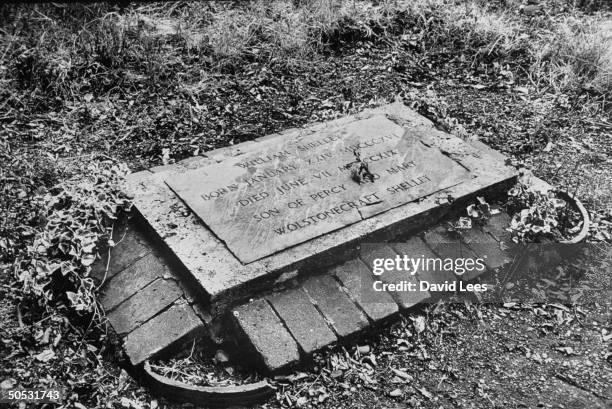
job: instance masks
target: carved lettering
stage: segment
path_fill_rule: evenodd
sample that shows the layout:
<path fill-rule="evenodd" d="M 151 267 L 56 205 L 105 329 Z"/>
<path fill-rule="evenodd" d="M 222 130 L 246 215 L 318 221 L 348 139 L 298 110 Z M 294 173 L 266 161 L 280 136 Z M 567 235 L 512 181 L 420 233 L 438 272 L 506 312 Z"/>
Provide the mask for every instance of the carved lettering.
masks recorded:
<path fill-rule="evenodd" d="M 277 152 L 273 153 L 263 156 L 256 157 L 244 162 L 239 162 L 234 165 L 245 169 L 260 165 L 279 159 L 285 159 L 292 154 L 287 150 Z"/>
<path fill-rule="evenodd" d="M 408 180 L 406 180 L 398 184 L 388 187 L 387 190 L 389 193 L 393 195 L 399 192 L 407 191 L 416 186 L 421 185 L 431 180 L 428 176 L 424 175 Z"/>
<path fill-rule="evenodd" d="M 329 196 L 340 193 L 346 190 L 346 186 L 343 184 L 335 186 L 334 186 L 330 188 L 319 191 L 310 195 L 311 199 L 315 201 L 319 200 L 324 199 Z"/>
<path fill-rule="evenodd" d="M 264 191 L 264 192 L 257 193 L 249 196 L 243 199 L 239 199 L 238 202 L 243 207 L 268 198 L 270 194 Z"/>
<path fill-rule="evenodd" d="M 326 127 L 318 127 L 314 132 L 288 136 L 256 143 L 254 149 L 205 167 L 184 172 L 164 180 L 231 251 L 243 263 L 249 263 L 303 242 L 345 227 L 394 208 L 455 185 L 469 178 L 469 172 L 435 148 L 421 144 L 417 130 L 407 130 L 382 115 Z M 366 167 L 373 177 L 359 178 L 362 167 Z"/>

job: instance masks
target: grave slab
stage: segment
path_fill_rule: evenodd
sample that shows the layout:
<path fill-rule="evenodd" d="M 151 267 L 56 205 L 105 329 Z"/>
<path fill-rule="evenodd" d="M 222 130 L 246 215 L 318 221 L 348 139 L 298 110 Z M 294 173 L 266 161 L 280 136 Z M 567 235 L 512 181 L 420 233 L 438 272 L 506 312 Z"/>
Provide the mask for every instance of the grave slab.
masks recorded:
<path fill-rule="evenodd" d="M 367 329 L 366 317 L 374 324 L 395 316 L 400 308 L 410 308 L 429 300 L 426 293 L 403 295 L 368 291 L 376 278 L 359 257 L 359 244 L 391 241 L 436 225 L 448 214 L 465 208 L 463 202 L 501 190 L 515 182 L 516 172 L 505 165 L 503 156 L 480 143 L 467 142 L 435 129 L 429 121 L 400 104 L 392 104 L 341 119 L 292 130 L 206 153 L 204 157 L 196 157 L 129 176 L 129 189 L 133 194 L 141 230 L 154 232 L 158 237 L 147 237 L 144 247 L 142 237 L 133 237 L 135 250 L 123 259 L 117 257 L 109 270 L 105 291 L 115 291 L 116 306 L 109 314 L 109 321 L 117 327 L 132 362 L 136 364 L 200 333 L 204 328 L 201 317 L 215 325 L 229 316 L 241 335 L 240 349 L 251 352 L 271 372 L 285 371 L 314 352 L 347 337 L 351 339 Z M 164 247 L 156 250 L 173 280 L 161 280 L 158 272 L 141 269 L 151 260 L 151 241 Z M 394 257 L 402 249 L 413 252 L 431 248 L 415 236 L 402 247 L 383 246 L 379 257 Z M 372 182 L 363 171 L 355 181 L 357 155 L 376 176 Z M 127 283 L 125 269 L 140 276 L 124 290 L 109 288 L 108 284 Z M 280 218 L 287 232 L 274 240 Z M 288 204 L 304 197 L 304 203 L 289 212 Z M 189 282 L 200 287 L 187 297 Z M 267 205 L 284 206 L 276 215 Z M 391 282 L 406 276 L 398 271 Z M 423 279 L 427 274 L 420 271 L 415 278 Z M 375 191 L 369 201 L 363 197 Z M 306 219 L 312 224 L 297 223 Z"/>
<path fill-rule="evenodd" d="M 129 185 L 137 211 L 208 297 L 212 307 L 212 316 L 221 316 L 234 302 L 246 299 L 274 285 L 289 272 L 301 274 L 316 268 L 326 268 L 355 257 L 357 244 L 368 239 L 391 240 L 398 234 L 420 229 L 435 223 L 452 210 L 452 204 L 444 203 L 446 198 L 467 199 L 512 184 L 517 176 L 515 170 L 504 165 L 498 155 L 433 128 L 432 124 L 399 102 L 337 120 L 293 130 L 207 153 L 207 157 L 193 158 L 170 166 L 131 175 Z M 373 181 L 362 175 L 359 183 L 353 178 L 358 153 L 360 158 L 376 176 Z"/>

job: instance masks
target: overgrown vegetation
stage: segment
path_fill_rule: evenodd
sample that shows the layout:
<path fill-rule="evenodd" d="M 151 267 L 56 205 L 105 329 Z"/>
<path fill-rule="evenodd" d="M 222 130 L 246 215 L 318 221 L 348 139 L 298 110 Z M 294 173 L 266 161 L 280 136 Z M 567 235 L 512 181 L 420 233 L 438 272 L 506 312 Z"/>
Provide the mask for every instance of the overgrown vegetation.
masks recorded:
<path fill-rule="evenodd" d="M 612 38 L 608 19 L 598 13 L 576 17 L 569 14 L 570 6 L 562 2 L 552 2 L 555 14 L 543 13 L 526 22 L 516 17 L 520 2 L 512 2 L 504 9 L 489 9 L 485 3 L 474 0 L 468 2 L 433 0 L 409 1 L 385 0 L 376 4 L 339 0 L 315 0 L 300 2 L 279 0 L 267 2 L 250 2 L 235 6 L 224 3 L 202 4 L 176 3 L 165 5 L 143 6 L 120 13 L 105 5 L 37 7 L 33 15 L 30 7 L 5 8 L 2 14 L 4 47 L 2 77 L 5 102 L 10 108 L 46 108 L 50 104 L 73 100 L 80 94 L 90 93 L 95 96 L 120 94 L 123 86 L 142 80 L 148 85 L 179 78 L 186 63 L 193 62 L 212 72 L 216 69 L 235 70 L 244 62 L 280 58 L 301 58 L 317 52 L 324 52 L 358 40 L 385 41 L 388 35 L 399 35 L 406 44 L 425 55 L 442 56 L 448 61 L 458 58 L 469 58 L 472 68 L 483 62 L 498 61 L 505 60 L 516 76 L 525 76 L 541 90 L 552 86 L 557 92 L 591 90 L 609 97 L 612 74 Z M 21 89 L 29 89 L 36 104 L 25 107 L 25 102 L 17 97 Z"/>
<path fill-rule="evenodd" d="M 518 182 L 508 193 L 508 200 L 506 207 L 512 216 L 509 228 L 516 242 L 536 242 L 542 239 L 559 241 L 568 240 L 579 232 L 584 222 L 577 210 L 572 208 L 568 202 L 560 198 L 554 189 L 546 193 L 532 189 L 522 182 Z"/>
<path fill-rule="evenodd" d="M 128 386 L 126 375 L 114 380 L 107 374 L 117 369 L 103 366 L 103 327 L 94 334 L 57 314 L 89 316 L 95 305 L 88 270 L 97 246 L 107 242 L 114 218 L 128 205 L 120 186 L 125 162 L 134 170 L 202 153 L 213 148 L 253 138 L 306 123 L 334 118 L 398 98 L 433 120 L 437 126 L 464 138 L 480 138 L 546 179 L 584 197 L 595 221 L 590 240 L 611 241 L 609 132 L 612 127 L 609 101 L 612 96 L 612 42 L 610 8 L 605 1 L 546 0 L 525 4 L 517 0 L 496 1 L 388 0 L 377 2 L 338 0 L 228 2 L 182 2 L 134 4 L 122 10 L 106 3 L 88 4 L 1 5 L 0 10 L 0 195 L 1 304 L 0 317 L 7 325 L 0 330 L 7 352 L 0 352 L 3 360 L 14 357 L 0 375 L 14 374 L 34 385 L 62 358 L 53 375 L 73 392 L 68 402 L 103 406 Z M 96 378 L 104 395 L 91 390 Z M 88 375 L 79 380 L 79 370 Z"/>
<path fill-rule="evenodd" d="M 32 197 L 36 207 L 40 210 L 36 216 L 39 222 L 37 226 L 22 230 L 22 236 L 33 237 L 33 243 L 29 246 L 24 260 L 15 266 L 18 282 L 22 284 L 23 295 L 38 300 L 42 307 L 62 305 L 75 312 L 98 313 L 95 290 L 97 284 L 88 275 L 99 249 L 112 246 L 112 230 L 117 217 L 129 210 L 129 201 L 120 189 L 122 179 L 126 172 L 125 168 L 107 161 L 92 164 L 70 179 L 54 186 L 46 192 Z"/>

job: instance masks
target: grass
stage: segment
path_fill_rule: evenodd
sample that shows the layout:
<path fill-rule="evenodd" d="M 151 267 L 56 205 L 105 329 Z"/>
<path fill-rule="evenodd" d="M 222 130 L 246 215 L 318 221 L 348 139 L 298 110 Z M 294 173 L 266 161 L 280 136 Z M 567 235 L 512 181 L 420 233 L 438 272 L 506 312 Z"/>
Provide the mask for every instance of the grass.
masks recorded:
<path fill-rule="evenodd" d="M 244 60 L 283 58 L 305 58 L 313 53 L 325 52 L 332 46 L 360 39 L 384 39 L 388 33 L 399 34 L 425 54 L 446 53 L 449 57 L 468 58 L 475 65 L 482 61 L 503 60 L 512 65 L 527 66 L 526 76 L 539 87 L 551 87 L 557 92 L 591 90 L 609 97 L 612 74 L 612 38 L 609 19 L 599 13 L 574 17 L 565 13 L 539 18 L 535 32 L 525 21 L 517 18 L 516 9 L 491 9 L 474 0 L 469 2 L 433 0 L 408 1 L 384 0 L 375 6 L 368 2 L 341 0 L 317 0 L 298 2 L 279 0 L 262 2 L 249 2 L 235 6 L 225 3 L 200 4 L 176 3 L 136 7 L 119 14 L 107 5 L 24 6 L 3 10 L 2 69 L 0 80 L 4 85 L 3 98 L 9 106 L 18 107 L 24 103 L 18 96 L 24 88 L 39 97 L 34 106 L 44 110 L 57 99 L 69 100 L 86 90 L 96 95 L 118 92 L 117 85 L 129 82 L 130 76 L 143 76 L 152 84 L 175 76 L 186 58 L 203 57 L 209 71 L 230 66 L 239 66 Z"/>
<path fill-rule="evenodd" d="M 597 17 L 581 20 L 570 16 L 564 18 L 556 25 L 554 30 L 548 30 L 541 34 L 532 53 L 534 61 L 530 74 L 537 81 L 542 81 L 556 92 L 588 90 L 610 97 L 612 90 L 612 20 Z"/>

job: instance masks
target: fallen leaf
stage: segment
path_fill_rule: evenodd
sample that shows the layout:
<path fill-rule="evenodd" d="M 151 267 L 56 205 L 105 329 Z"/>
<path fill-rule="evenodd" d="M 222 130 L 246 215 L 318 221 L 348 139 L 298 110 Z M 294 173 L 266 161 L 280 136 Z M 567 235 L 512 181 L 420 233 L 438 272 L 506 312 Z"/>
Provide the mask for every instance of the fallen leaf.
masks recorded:
<path fill-rule="evenodd" d="M 357 348 L 357 352 L 361 355 L 364 355 L 369 353 L 371 349 L 370 346 L 366 345 L 362 346 L 358 346 Z"/>
<path fill-rule="evenodd" d="M 9 378 L 0 382 L 0 389 L 12 389 L 16 384 L 17 383 L 15 379 Z"/>
<path fill-rule="evenodd" d="M 343 375 L 343 371 L 341 370 L 335 370 L 331 372 L 330 376 L 335 379 L 341 377 Z"/>
<path fill-rule="evenodd" d="M 412 381 L 413 379 L 413 377 L 409 374 L 404 371 L 393 368 L 391 368 L 392 372 L 399 377 L 405 380 L 406 381 Z"/>
<path fill-rule="evenodd" d="M 372 354 L 365 356 L 362 358 L 362 362 L 365 362 L 369 364 L 374 367 L 378 365 L 377 364 L 376 357 Z"/>
<path fill-rule="evenodd" d="M 575 352 L 572 347 L 558 347 L 554 350 L 565 353 L 566 355 L 570 355 L 575 354 Z"/>
<path fill-rule="evenodd" d="M 389 392 L 389 396 L 394 397 L 398 397 L 403 395 L 403 391 L 402 390 L 398 388 L 398 389 L 393 390 Z"/>
<path fill-rule="evenodd" d="M 414 327 L 416 331 L 419 335 L 421 333 L 425 330 L 426 322 L 425 324 L 425 319 L 424 317 L 419 315 L 418 317 L 412 318 Z"/>
<path fill-rule="evenodd" d="M 423 388 L 416 388 L 424 397 L 428 399 L 432 399 L 433 397 L 433 396 L 427 389 Z"/>
<path fill-rule="evenodd" d="M 214 358 L 215 362 L 220 363 L 225 363 L 229 361 L 229 355 L 224 351 L 220 349 L 218 350 L 217 350 Z"/>
<path fill-rule="evenodd" d="M 47 362 L 55 358 L 55 356 L 56 356 L 54 351 L 50 349 L 47 349 L 42 352 L 34 356 L 34 358 L 41 362 Z"/>
<path fill-rule="evenodd" d="M 545 152 L 550 152 L 552 149 L 554 145 L 552 142 L 548 142 L 544 149 L 542 150 Z"/>

